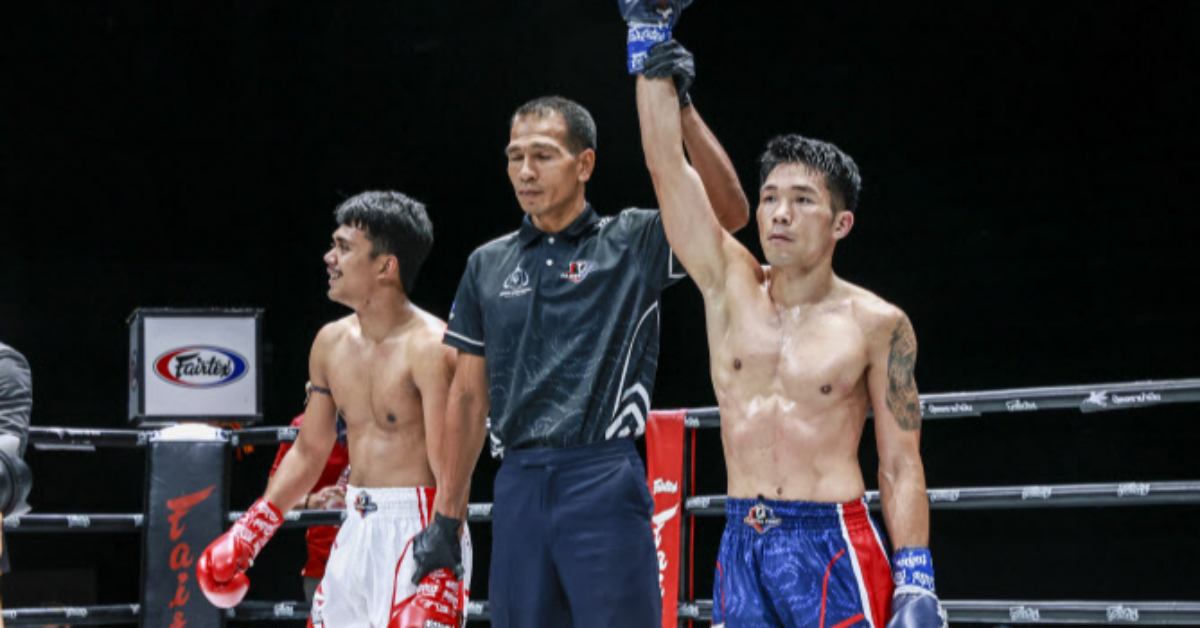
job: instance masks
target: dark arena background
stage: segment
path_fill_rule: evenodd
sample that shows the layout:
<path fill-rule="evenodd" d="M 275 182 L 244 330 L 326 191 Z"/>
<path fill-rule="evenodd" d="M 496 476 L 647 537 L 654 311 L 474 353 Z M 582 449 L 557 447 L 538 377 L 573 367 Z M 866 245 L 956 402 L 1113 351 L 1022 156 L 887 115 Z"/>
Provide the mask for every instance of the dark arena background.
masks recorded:
<path fill-rule="evenodd" d="M 614 0 L 452 2 L 413 0 L 388 2 L 36 2 L 2 10 L 0 338 L 29 357 L 35 382 L 34 426 L 126 429 L 127 317 L 137 307 L 255 307 L 265 309 L 266 425 L 283 426 L 302 410 L 309 347 L 321 325 L 348 312 L 327 299 L 324 262 L 338 202 L 365 189 L 397 189 L 426 202 L 435 228 L 435 247 L 412 298 L 444 319 L 472 248 L 517 228 L 522 216 L 504 172 L 509 115 L 537 95 L 563 94 L 589 107 L 598 124 L 600 150 L 588 198 L 602 214 L 657 205 L 641 152 L 632 80 L 625 72 L 623 25 Z M 1197 169 L 1200 2 L 1009 1 L 847 2 L 696 0 L 674 33 L 696 56 L 695 104 L 731 155 L 753 207 L 757 199 L 757 156 L 772 135 L 794 131 L 832 141 L 857 159 L 865 188 L 853 234 L 837 248 L 835 271 L 906 309 L 921 344 L 916 378 L 923 393 L 1196 378 L 1200 344 Z M 1200 499 L 1187 504 L 933 510 L 931 545 L 942 600 L 1200 601 Z M 1089 414 L 1070 409 L 925 422 L 922 449 L 930 489 L 1200 481 L 1200 406 L 1185 403 Z M 2 578 L 4 608 L 126 604 L 141 597 L 139 533 L 6 533 L 13 570 Z M 30 446 L 34 514 L 142 512 L 146 462 L 140 450 L 40 451 Z M 655 408 L 713 406 L 701 295 L 688 281 L 665 292 Z M 250 600 L 300 600 L 303 532 L 283 530 L 252 568 Z M 233 462 L 230 508 L 243 510 L 262 492 L 275 449 L 261 446 Z M 722 518 L 697 518 L 695 598 L 709 599 Z M 724 493 L 724 468 L 718 430 L 699 432 L 698 494 Z M 489 525 L 477 524 L 473 597 L 487 599 Z M 476 472 L 471 501 L 490 502 L 496 462 L 484 458 Z M 868 485 L 875 489 L 876 458 L 869 424 L 860 452 Z M 753 225 L 737 236 L 761 257 Z"/>

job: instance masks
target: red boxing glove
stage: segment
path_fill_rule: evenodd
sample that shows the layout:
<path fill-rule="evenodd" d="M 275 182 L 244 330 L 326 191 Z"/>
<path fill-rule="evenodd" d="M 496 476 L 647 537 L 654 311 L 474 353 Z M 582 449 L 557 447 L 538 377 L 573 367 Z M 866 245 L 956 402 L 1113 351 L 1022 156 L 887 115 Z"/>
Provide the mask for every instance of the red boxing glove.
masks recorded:
<path fill-rule="evenodd" d="M 283 522 L 283 513 L 264 499 L 259 499 L 230 529 L 207 547 L 197 562 L 197 576 L 201 590 L 212 604 L 220 608 L 231 608 L 241 602 L 249 588 L 249 581 L 244 572 L 253 564 L 253 560 Z"/>
<path fill-rule="evenodd" d="M 459 628 L 464 625 L 464 613 L 465 593 L 462 581 L 456 579 L 449 569 L 440 569 L 431 573 L 421 580 L 416 594 L 393 609 L 388 628 Z"/>

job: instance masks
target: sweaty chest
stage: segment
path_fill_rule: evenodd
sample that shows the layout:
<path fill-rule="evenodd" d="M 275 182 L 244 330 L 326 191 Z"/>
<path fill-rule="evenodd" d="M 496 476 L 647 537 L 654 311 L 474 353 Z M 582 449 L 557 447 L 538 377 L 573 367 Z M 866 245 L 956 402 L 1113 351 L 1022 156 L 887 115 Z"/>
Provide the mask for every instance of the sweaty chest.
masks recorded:
<path fill-rule="evenodd" d="M 713 356 L 721 362 L 715 365 L 720 380 L 740 390 L 783 393 L 792 398 L 814 395 L 838 395 L 846 393 L 860 381 L 867 363 L 866 344 L 860 329 L 850 317 L 834 314 L 822 314 L 791 321 L 785 316 L 771 316 L 745 317 L 731 326 L 731 330 L 722 344 L 721 356 Z"/>

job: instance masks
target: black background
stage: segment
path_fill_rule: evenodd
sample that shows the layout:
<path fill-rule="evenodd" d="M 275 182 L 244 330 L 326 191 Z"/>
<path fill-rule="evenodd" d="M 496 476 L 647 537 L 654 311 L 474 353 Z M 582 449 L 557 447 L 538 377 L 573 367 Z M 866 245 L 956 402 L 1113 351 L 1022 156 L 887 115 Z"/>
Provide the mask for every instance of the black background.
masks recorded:
<path fill-rule="evenodd" d="M 475 246 L 516 228 L 522 215 L 506 178 L 502 154 L 512 109 L 533 97 L 558 92 L 589 107 L 599 126 L 598 166 L 587 196 L 603 213 L 656 204 L 640 151 L 632 82 L 624 71 L 624 29 L 612 0 L 476 2 L 48 2 L 5 11 L 2 20 L 0 338 L 27 354 L 35 376 L 35 424 L 124 428 L 128 313 L 138 306 L 252 306 L 266 309 L 268 425 L 285 425 L 302 407 L 307 351 L 318 328 L 346 311 L 326 299 L 323 262 L 337 202 L 364 189 L 396 188 L 427 203 L 438 238 L 413 300 L 439 317 L 447 314 L 467 256 Z M 756 157 L 772 134 L 798 132 L 833 141 L 857 159 L 865 188 L 855 228 L 836 253 L 836 272 L 906 309 L 922 345 L 917 379 L 926 393 L 1196 376 L 1197 211 L 1197 2 L 995 1 L 899 3 L 701 0 L 685 13 L 675 35 L 698 55 L 694 102 L 729 151 L 753 205 L 757 180 Z M 1194 599 L 1200 583 L 1200 508 L 1174 507 L 933 513 L 931 542 L 944 599 Z M 1095 415 L 1053 412 L 928 423 L 923 446 L 929 487 L 1196 479 L 1200 437 L 1194 405 Z M 137 537 L 21 534 L 7 539 L 16 572 L 5 578 L 6 608 L 47 602 L 124 604 L 138 599 Z M 144 456 L 138 452 L 54 453 L 29 451 L 37 482 L 31 501 L 39 512 L 132 512 L 142 509 Z M 656 407 L 712 406 L 700 295 L 689 283 L 666 292 Z M 252 599 L 299 599 L 300 532 L 284 532 L 253 569 Z M 261 492 L 274 451 L 260 449 L 234 465 L 233 508 L 244 508 Z M 17 581 L 73 568 L 92 583 L 79 599 Z M 718 434 L 701 435 L 701 493 L 724 491 Z M 719 521 L 702 520 L 696 597 L 708 598 Z M 486 598 L 488 529 L 477 525 L 475 597 Z M 484 461 L 472 490 L 473 501 L 490 501 L 493 463 Z M 863 442 L 864 473 L 874 487 L 873 441 Z M 758 253 L 753 227 L 738 237 Z"/>

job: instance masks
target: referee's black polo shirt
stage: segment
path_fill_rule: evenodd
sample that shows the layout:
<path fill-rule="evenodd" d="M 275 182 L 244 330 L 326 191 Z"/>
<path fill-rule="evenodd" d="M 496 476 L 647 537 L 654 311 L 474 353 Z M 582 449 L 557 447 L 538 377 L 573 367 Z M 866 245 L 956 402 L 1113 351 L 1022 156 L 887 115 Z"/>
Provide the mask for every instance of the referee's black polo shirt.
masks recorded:
<path fill-rule="evenodd" d="M 610 217 L 600 217 L 589 204 L 579 218 L 557 235 L 542 233 L 526 215 L 520 230 L 477 248 L 471 255 L 452 309 L 444 343 L 486 359 L 490 396 L 490 433 L 493 456 L 501 457 L 506 448 L 559 448 L 642 435 L 648 415 L 659 348 L 659 299 L 661 290 L 685 275 L 681 266 L 673 258 L 658 211 L 629 209 Z"/>

